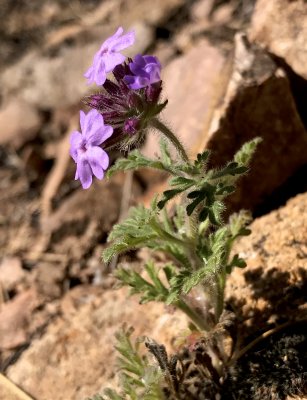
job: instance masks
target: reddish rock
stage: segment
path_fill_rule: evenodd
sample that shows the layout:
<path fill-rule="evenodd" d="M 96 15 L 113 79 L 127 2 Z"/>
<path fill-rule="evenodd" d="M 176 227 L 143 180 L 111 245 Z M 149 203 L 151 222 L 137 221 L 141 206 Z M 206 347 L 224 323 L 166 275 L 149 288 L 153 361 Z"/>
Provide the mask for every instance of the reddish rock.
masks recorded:
<path fill-rule="evenodd" d="M 0 265 L 0 284 L 5 291 L 8 291 L 14 288 L 14 286 L 20 282 L 25 276 L 25 272 L 22 268 L 22 264 L 20 258 L 16 257 L 8 257 L 3 259 Z"/>
<path fill-rule="evenodd" d="M 1 305 L 0 314 L 0 350 L 12 349 L 25 343 L 28 338 L 27 330 L 32 312 L 37 304 L 37 297 L 34 289 L 30 289 L 25 292 L 21 293 L 11 300 Z"/>
<path fill-rule="evenodd" d="M 163 80 L 164 84 L 163 97 L 168 99 L 168 104 L 165 110 L 164 115 L 166 122 L 179 137 L 190 152 L 199 145 L 203 130 L 207 117 L 211 101 L 214 94 L 214 84 L 221 72 L 224 61 L 224 57 L 218 49 L 212 46 L 206 41 L 202 41 L 191 50 L 181 57 L 177 58 L 168 65 L 163 72 Z M 145 154 L 152 156 L 158 152 L 158 136 L 150 135 L 149 136 L 144 149 Z"/>
<path fill-rule="evenodd" d="M 248 266 L 243 269 L 234 269 L 227 282 L 226 295 L 236 313 L 246 324 L 250 329 L 250 333 L 256 329 L 260 331 L 267 328 L 268 323 L 280 323 L 293 319 L 306 318 L 307 262 L 307 192 L 290 200 L 287 205 L 256 220 L 251 225 L 252 235 L 241 239 L 233 250 L 246 260 Z"/>
<path fill-rule="evenodd" d="M 237 191 L 229 200 L 233 210 L 243 208 L 252 209 L 266 199 L 274 190 L 285 182 L 293 173 L 307 162 L 307 135 L 302 122 L 298 114 L 287 76 L 282 69 L 278 67 L 265 51 L 254 45 L 249 44 L 243 34 L 237 34 L 235 42 L 235 54 L 228 70 L 229 80 L 225 79 L 226 85 L 220 88 L 220 94 L 217 98 L 217 106 L 213 111 L 208 131 L 203 135 L 203 143 L 202 148 L 207 147 L 213 150 L 211 162 L 212 166 L 220 166 L 229 161 L 233 155 L 244 143 L 253 138 L 259 136 L 263 139 L 254 157 L 249 174 L 241 180 Z"/>
<path fill-rule="evenodd" d="M 147 335 L 166 344 L 169 348 L 171 343 L 178 333 L 188 325 L 185 316 L 179 312 L 171 315 L 166 312 L 163 305 L 158 303 L 151 303 L 144 305 L 139 305 L 136 297 L 129 297 L 126 289 L 116 290 L 104 290 L 92 287 L 80 286 L 68 293 L 61 303 L 62 317 L 53 322 L 42 337 L 33 341 L 30 348 L 26 350 L 16 364 L 10 367 L 7 376 L 36 398 L 43 400 L 66 400 L 70 399 L 81 400 L 108 386 L 116 386 L 115 365 L 115 359 L 117 355 L 114 349 L 115 341 L 114 334 L 121 329 L 124 323 L 135 327 L 135 336 Z"/>

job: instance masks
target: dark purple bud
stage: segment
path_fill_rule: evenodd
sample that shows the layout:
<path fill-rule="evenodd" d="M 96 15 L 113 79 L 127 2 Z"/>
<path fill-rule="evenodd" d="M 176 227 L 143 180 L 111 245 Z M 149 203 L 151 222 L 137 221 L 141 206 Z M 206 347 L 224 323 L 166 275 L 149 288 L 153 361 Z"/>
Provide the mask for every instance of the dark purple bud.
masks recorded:
<path fill-rule="evenodd" d="M 140 96 L 134 91 L 129 90 L 129 92 L 127 96 L 127 103 L 129 107 L 129 108 L 133 108 L 140 109 L 142 106 L 142 100 Z"/>
<path fill-rule="evenodd" d="M 126 84 L 125 85 L 124 81 L 120 81 L 119 84 L 120 89 L 123 95 L 124 94 L 126 97 L 129 94 L 130 90 Z"/>
<path fill-rule="evenodd" d="M 117 85 L 111 81 L 107 79 L 104 84 L 103 86 L 106 91 L 112 96 L 119 96 L 121 95 L 121 91 L 118 85 Z"/>
<path fill-rule="evenodd" d="M 113 110 L 115 111 L 103 112 L 102 111 L 102 115 L 104 119 L 104 122 L 110 124 L 114 123 L 115 121 L 119 119 L 123 119 L 122 117 L 122 113 L 119 111 Z"/>
<path fill-rule="evenodd" d="M 112 99 L 101 93 L 102 94 L 97 94 L 91 95 L 85 98 L 85 103 L 92 108 L 99 110 L 105 109 L 112 108 L 114 102 Z"/>
<path fill-rule="evenodd" d="M 131 73 L 130 69 L 127 63 L 125 63 L 116 66 L 113 71 L 113 74 L 118 83 L 119 83 L 123 80 L 124 76 Z"/>
<path fill-rule="evenodd" d="M 146 87 L 145 92 L 146 100 L 151 103 L 155 103 L 158 101 L 162 88 L 162 81 L 159 81 L 159 82 L 152 84 Z"/>
<path fill-rule="evenodd" d="M 134 117 L 131 117 L 126 120 L 124 126 L 124 132 L 129 134 L 131 135 L 135 134 L 138 130 L 140 126 L 140 122 L 138 118 Z"/>
<path fill-rule="evenodd" d="M 85 103 L 90 106 L 90 107 L 95 109 L 99 108 L 100 101 L 101 97 L 99 94 L 93 94 L 95 95 L 91 95 L 85 98 Z"/>

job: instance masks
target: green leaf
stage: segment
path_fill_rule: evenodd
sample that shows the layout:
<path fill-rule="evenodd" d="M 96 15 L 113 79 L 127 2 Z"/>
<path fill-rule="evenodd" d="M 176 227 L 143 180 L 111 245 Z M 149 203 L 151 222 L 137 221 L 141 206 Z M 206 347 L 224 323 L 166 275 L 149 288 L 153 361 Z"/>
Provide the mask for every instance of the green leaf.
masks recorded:
<path fill-rule="evenodd" d="M 222 185 L 218 185 L 216 193 L 216 195 L 228 195 L 234 192 L 236 188 L 232 185 L 228 185 L 220 184 Z"/>
<path fill-rule="evenodd" d="M 258 145 L 262 142 L 262 138 L 258 137 L 257 137 L 252 140 L 244 144 L 239 151 L 235 154 L 234 159 L 234 161 L 238 163 L 240 165 L 247 166 L 249 165 L 253 155 L 256 150 Z"/>
<path fill-rule="evenodd" d="M 164 208 L 165 204 L 171 199 L 183 191 L 180 189 L 171 189 L 173 190 L 168 190 L 163 192 L 163 198 L 159 201 L 157 205 L 160 210 Z"/>
<path fill-rule="evenodd" d="M 157 209 L 156 204 L 154 201 L 149 209 L 141 205 L 133 208 L 130 211 L 127 219 L 115 225 L 114 226 L 108 238 L 111 242 L 108 248 L 103 251 L 103 258 L 105 262 L 109 262 L 113 256 L 120 254 L 124 252 L 142 247 L 150 247 L 155 244 L 154 240 L 159 238 L 159 236 L 152 226 L 152 222 L 157 219 Z"/>
<path fill-rule="evenodd" d="M 123 171 L 130 170 L 135 170 L 146 167 L 166 171 L 170 173 L 174 173 L 173 170 L 169 164 L 165 164 L 161 161 L 157 159 L 157 160 L 150 159 L 144 156 L 137 150 L 133 150 L 128 154 L 127 158 L 122 158 L 118 159 L 114 165 L 108 169 L 107 173 L 107 177 L 111 177 L 114 173 L 123 170 Z"/>
<path fill-rule="evenodd" d="M 204 200 L 207 194 L 205 193 L 207 192 L 198 192 L 200 193 L 198 197 L 196 197 L 192 203 L 191 203 L 186 207 L 187 215 L 190 216 L 198 205 L 199 204 Z"/>
<path fill-rule="evenodd" d="M 246 236 L 250 234 L 251 230 L 246 227 L 247 225 L 251 223 L 252 219 L 251 213 L 245 210 L 241 210 L 239 213 L 235 213 L 230 216 L 229 221 L 229 226 L 232 237 L 232 241 L 238 237 L 241 236 Z"/>
<path fill-rule="evenodd" d="M 224 211 L 225 207 L 223 203 L 219 201 L 215 201 L 211 207 L 210 206 L 208 214 L 210 222 L 214 225 L 221 225 L 223 221 L 222 220 L 222 212 Z"/>
<path fill-rule="evenodd" d="M 175 177 L 170 180 L 170 185 L 173 186 L 178 186 L 183 187 L 186 189 L 192 186 L 195 182 L 194 180 L 179 176 L 177 177 Z"/>
<path fill-rule="evenodd" d="M 170 180 L 170 184 L 172 187 L 176 187 L 176 188 L 164 191 L 162 199 L 158 202 L 158 208 L 160 209 L 164 208 L 164 207 L 168 201 L 174 197 L 187 189 L 193 185 L 194 185 L 194 180 L 179 176 L 175 177 Z"/>
<path fill-rule="evenodd" d="M 198 190 L 190 192 L 187 196 L 187 198 L 191 199 L 196 198 L 202 195 L 204 193 L 200 190 Z"/>
<path fill-rule="evenodd" d="M 199 221 L 202 222 L 206 220 L 209 214 L 209 210 L 208 207 L 204 207 L 199 214 Z"/>
<path fill-rule="evenodd" d="M 229 275 L 232 271 L 232 270 L 234 267 L 245 268 L 247 264 L 246 264 L 245 260 L 239 257 L 238 254 L 235 254 L 235 255 L 230 263 L 231 264 L 228 264 L 226 268 L 226 271 Z"/>
<path fill-rule="evenodd" d="M 208 150 L 206 150 L 201 153 L 197 154 L 197 157 L 194 163 L 195 167 L 199 169 L 201 168 L 205 169 L 204 168 L 208 160 L 210 155 L 210 151 Z"/>
<path fill-rule="evenodd" d="M 243 165 L 240 166 L 237 162 L 230 162 L 223 168 L 219 171 L 213 173 L 212 176 L 213 179 L 221 178 L 225 177 L 229 175 L 230 176 L 241 175 L 247 172 L 249 168 Z"/>
<path fill-rule="evenodd" d="M 137 272 L 132 269 L 118 268 L 115 272 L 115 276 L 120 281 L 122 286 L 126 285 L 131 288 L 130 293 L 131 295 L 136 294 L 140 294 L 141 296 L 140 303 L 146 303 L 152 301 L 159 301 L 166 302 L 169 295 L 169 288 L 164 285 L 159 276 L 159 271 L 152 262 L 148 262 L 145 266 L 145 271 L 147 272 L 149 279 L 146 279 Z M 166 278 L 169 282 L 176 273 L 174 267 L 170 265 L 166 265 L 163 269 Z"/>
<path fill-rule="evenodd" d="M 110 400 L 137 400 L 141 399 L 148 400 L 165 400 L 161 385 L 163 378 L 162 372 L 158 366 L 150 365 L 148 357 L 139 355 L 139 347 L 140 341 L 136 340 L 133 344 L 130 337 L 134 329 L 127 329 L 125 328 L 116 334 L 117 342 L 116 349 L 120 355 L 117 359 L 118 366 L 121 372 L 120 379 L 121 392 L 119 395 L 115 390 L 108 388 L 104 390 L 104 395 Z M 106 397 L 98 397 L 97 400 L 106 400 Z"/>

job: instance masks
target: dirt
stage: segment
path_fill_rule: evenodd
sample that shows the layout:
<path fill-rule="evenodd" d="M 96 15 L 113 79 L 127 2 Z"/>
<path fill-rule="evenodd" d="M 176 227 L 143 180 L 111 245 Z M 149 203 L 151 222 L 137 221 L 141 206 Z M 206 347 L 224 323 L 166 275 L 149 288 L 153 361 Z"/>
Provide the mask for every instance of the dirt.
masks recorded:
<path fill-rule="evenodd" d="M 229 400 L 236 398 L 239 399 L 252 399 L 259 400 L 266 399 L 283 400 L 288 397 L 303 396 L 307 393 L 306 383 L 307 359 L 306 349 L 307 342 L 306 327 L 306 323 L 299 326 L 292 326 L 262 342 L 245 355 L 237 364 L 224 383 L 225 393 L 222 399 Z"/>
<path fill-rule="evenodd" d="M 120 174 L 108 181 L 96 182 L 90 190 L 84 192 L 74 179 L 74 165 L 68 154 L 70 132 L 78 126 L 77 113 L 88 90 L 82 79 L 82 63 L 87 63 L 90 51 L 121 24 L 141 32 L 138 51 L 158 54 L 166 66 L 204 41 L 218 47 L 224 58 L 232 51 L 234 33 L 248 26 L 255 1 L 180 0 L 164 1 L 135 0 L 43 1 L 3 0 L 0 5 L 0 69 L 1 73 L 0 104 L 0 325 L 0 372 L 21 387 L 20 393 L 0 381 L 0 396 L 3 400 L 26 399 L 25 392 L 39 400 L 82 400 L 100 390 L 106 384 L 116 386 L 114 359 L 114 334 L 123 321 L 134 324 L 138 335 L 151 334 L 173 352 L 176 333 L 186 328 L 186 318 L 158 305 L 139 306 L 137 298 L 129 299 L 126 290 L 113 291 L 115 283 L 101 257 L 109 231 L 128 207 L 146 199 L 156 190 L 154 183 L 161 184 L 161 177 L 140 172 L 134 175 L 128 196 L 122 196 L 129 182 L 128 175 Z M 284 372 L 293 385 L 300 379 L 305 379 L 306 359 L 301 350 L 305 337 L 298 331 L 288 335 L 288 339 L 281 335 L 273 342 L 267 342 L 269 351 L 260 348 L 251 358 L 243 358 L 234 375 L 245 376 L 240 383 L 229 382 L 239 391 L 249 391 L 251 376 L 258 368 L 258 351 L 268 361 L 253 391 L 246 398 L 259 399 L 265 385 L 279 387 L 279 377 L 272 381 L 263 380 L 273 361 L 291 355 Z M 254 293 L 268 281 L 274 272 L 263 273 L 255 267 L 244 278 Z M 291 304 L 302 305 L 301 291 L 293 289 Z M 146 254 L 133 254 L 125 258 L 126 263 L 140 262 Z M 284 285 L 297 278 L 293 287 L 307 277 L 284 276 Z M 267 309 L 267 304 L 276 299 L 262 298 L 257 302 Z M 71 74 L 68 63 L 71 59 L 77 61 Z M 257 209 L 266 211 L 270 197 Z M 278 247 L 273 249 L 268 245 L 267 253 L 278 252 Z M 293 390 L 286 387 L 282 393 L 292 394 Z M 114 151 L 111 155 L 112 162 L 119 156 Z M 290 305 L 282 319 L 292 312 Z M 233 308 L 240 305 L 233 300 Z"/>

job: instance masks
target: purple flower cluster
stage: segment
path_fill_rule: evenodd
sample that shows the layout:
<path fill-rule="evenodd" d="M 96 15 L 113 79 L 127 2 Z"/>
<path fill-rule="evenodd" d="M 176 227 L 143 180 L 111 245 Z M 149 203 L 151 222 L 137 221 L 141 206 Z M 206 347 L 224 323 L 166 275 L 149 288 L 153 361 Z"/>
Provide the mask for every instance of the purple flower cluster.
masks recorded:
<path fill-rule="evenodd" d="M 103 43 L 94 57 L 92 66 L 83 74 L 87 78 L 88 84 L 95 83 L 103 88 L 102 92 L 91 95 L 86 98 L 86 103 L 93 109 L 87 114 L 80 112 L 80 118 L 81 132 L 75 130 L 71 136 L 71 145 L 70 154 L 77 165 L 75 179 L 79 179 L 84 189 L 89 188 L 92 183 L 92 176 L 102 179 L 109 164 L 109 158 L 105 150 L 115 147 L 123 149 L 129 149 L 142 141 L 148 121 L 163 109 L 166 103 L 158 104 L 162 86 L 160 75 L 162 66 L 156 57 L 147 55 L 136 55 L 133 60 L 129 59 L 127 64 L 121 51 L 132 45 L 136 39 L 133 31 L 123 34 L 123 28 L 119 27 L 115 34 Z M 116 81 L 107 80 L 107 75 L 111 71 Z"/>

